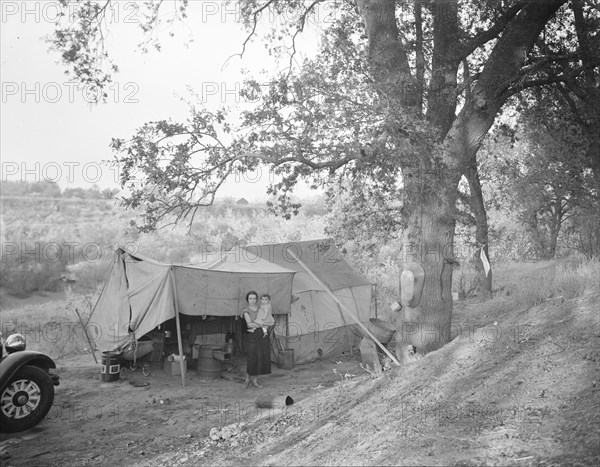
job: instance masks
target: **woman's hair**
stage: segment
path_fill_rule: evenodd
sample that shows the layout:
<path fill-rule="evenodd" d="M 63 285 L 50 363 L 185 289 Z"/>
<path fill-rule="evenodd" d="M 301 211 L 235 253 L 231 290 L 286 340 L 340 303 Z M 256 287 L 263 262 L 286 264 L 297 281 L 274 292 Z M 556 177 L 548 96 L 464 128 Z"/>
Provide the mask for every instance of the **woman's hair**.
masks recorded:
<path fill-rule="evenodd" d="M 263 299 L 261 298 L 266 298 L 270 300 L 271 300 L 271 298 L 269 294 L 265 293 L 266 294 L 262 294 L 260 298 Z"/>
<path fill-rule="evenodd" d="M 246 295 L 246 300 L 248 303 L 249 296 L 254 295 L 256 296 L 257 300 L 258 300 L 259 297 L 257 292 L 255 291 L 249 291 Z"/>

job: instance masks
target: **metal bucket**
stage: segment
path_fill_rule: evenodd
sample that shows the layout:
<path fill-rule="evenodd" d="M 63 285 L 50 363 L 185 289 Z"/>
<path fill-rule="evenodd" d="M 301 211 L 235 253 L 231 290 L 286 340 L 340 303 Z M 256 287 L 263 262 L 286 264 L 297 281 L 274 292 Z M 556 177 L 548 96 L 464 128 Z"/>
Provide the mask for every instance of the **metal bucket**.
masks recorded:
<path fill-rule="evenodd" d="M 290 349 L 288 350 L 280 350 L 278 354 L 278 364 L 279 368 L 289 370 L 293 369 L 294 365 L 294 349 Z"/>
<path fill-rule="evenodd" d="M 106 351 L 102 353 L 101 378 L 102 382 L 103 381 L 109 382 L 119 380 L 120 378 L 121 363 L 122 353 L 119 351 Z"/>
<path fill-rule="evenodd" d="M 294 401 L 289 395 L 260 395 L 256 400 L 256 406 L 260 408 L 282 408 L 293 405 Z"/>
<path fill-rule="evenodd" d="M 222 346 L 212 345 L 204 345 L 199 347 L 199 355 L 198 359 L 197 372 L 200 377 L 206 379 L 219 379 L 222 369 L 222 361 L 213 357 L 213 351 L 222 349 Z"/>

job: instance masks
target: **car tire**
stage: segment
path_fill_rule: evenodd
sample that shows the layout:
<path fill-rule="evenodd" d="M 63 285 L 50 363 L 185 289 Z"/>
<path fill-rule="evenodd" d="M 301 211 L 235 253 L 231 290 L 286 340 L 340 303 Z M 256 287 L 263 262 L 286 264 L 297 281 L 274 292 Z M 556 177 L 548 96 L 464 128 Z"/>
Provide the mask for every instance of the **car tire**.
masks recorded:
<path fill-rule="evenodd" d="M 41 368 L 34 366 L 26 365 L 18 370 L 7 386 L 0 394 L 0 432 L 17 432 L 26 430 L 36 425 L 47 415 L 54 401 L 54 385 L 48 372 Z"/>

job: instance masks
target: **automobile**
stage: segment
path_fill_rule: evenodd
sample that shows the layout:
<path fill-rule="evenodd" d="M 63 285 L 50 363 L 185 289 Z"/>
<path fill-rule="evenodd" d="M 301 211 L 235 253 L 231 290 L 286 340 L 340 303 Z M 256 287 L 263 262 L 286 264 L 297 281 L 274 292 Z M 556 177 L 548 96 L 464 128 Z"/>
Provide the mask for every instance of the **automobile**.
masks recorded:
<path fill-rule="evenodd" d="M 42 352 L 26 350 L 25 338 L 20 334 L 12 334 L 4 341 L 0 333 L 0 340 L 2 344 L 0 348 L 0 431 L 7 433 L 24 431 L 35 426 L 46 416 L 53 404 L 55 392 L 54 387 L 59 385 L 59 375 L 50 373 L 50 369 L 56 369 L 54 361 Z"/>

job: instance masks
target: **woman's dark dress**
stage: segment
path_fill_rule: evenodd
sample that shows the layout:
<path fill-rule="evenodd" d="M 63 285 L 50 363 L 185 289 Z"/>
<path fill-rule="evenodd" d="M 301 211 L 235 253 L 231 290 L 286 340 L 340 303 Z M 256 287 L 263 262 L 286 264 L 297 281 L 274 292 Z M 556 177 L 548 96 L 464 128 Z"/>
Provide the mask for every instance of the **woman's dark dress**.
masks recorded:
<path fill-rule="evenodd" d="M 271 374 L 270 343 L 270 339 L 269 334 L 265 335 L 263 329 L 259 327 L 252 332 L 245 331 L 245 336 L 247 340 L 247 375 L 254 376 Z M 257 311 L 250 310 L 249 308 L 245 308 L 242 313 L 242 317 L 245 312 L 249 312 L 253 320 L 256 318 Z"/>

